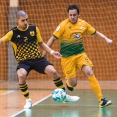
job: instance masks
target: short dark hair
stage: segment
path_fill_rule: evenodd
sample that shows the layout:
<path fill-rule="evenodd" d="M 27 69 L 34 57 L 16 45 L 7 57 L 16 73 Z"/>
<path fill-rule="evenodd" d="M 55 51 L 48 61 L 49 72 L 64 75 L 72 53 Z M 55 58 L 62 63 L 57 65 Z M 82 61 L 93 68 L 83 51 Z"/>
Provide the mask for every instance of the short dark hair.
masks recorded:
<path fill-rule="evenodd" d="M 77 10 L 78 15 L 80 11 L 78 6 L 74 4 L 72 4 L 68 6 L 67 12 L 69 13 L 69 10 L 75 10 L 73 9 Z"/>

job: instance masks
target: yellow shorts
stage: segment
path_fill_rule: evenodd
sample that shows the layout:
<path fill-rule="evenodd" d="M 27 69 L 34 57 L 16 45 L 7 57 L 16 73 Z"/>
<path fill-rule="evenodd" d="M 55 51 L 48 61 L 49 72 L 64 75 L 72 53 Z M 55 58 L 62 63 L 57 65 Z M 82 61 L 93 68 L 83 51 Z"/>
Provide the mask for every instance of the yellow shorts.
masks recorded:
<path fill-rule="evenodd" d="M 66 78 L 69 78 L 67 79 L 71 78 L 76 77 L 77 71 L 79 68 L 81 70 L 83 65 L 92 66 L 93 68 L 93 64 L 92 63 L 87 56 L 86 53 L 82 53 L 82 54 L 75 55 L 67 57 L 62 57 L 61 60 L 61 64 L 63 71 L 66 76 Z"/>

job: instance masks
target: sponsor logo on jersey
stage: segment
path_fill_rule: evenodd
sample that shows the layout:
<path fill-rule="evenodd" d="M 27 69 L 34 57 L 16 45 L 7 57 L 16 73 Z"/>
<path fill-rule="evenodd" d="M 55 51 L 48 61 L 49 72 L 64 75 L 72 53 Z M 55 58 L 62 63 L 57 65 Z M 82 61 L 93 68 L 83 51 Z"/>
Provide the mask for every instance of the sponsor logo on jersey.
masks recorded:
<path fill-rule="evenodd" d="M 80 37 L 77 33 L 74 37 L 76 39 L 82 38 L 81 37 L 81 35 Z"/>
<path fill-rule="evenodd" d="M 80 33 L 76 32 L 77 33 L 73 33 L 70 37 L 73 39 L 78 40 L 82 38 L 82 35 Z"/>

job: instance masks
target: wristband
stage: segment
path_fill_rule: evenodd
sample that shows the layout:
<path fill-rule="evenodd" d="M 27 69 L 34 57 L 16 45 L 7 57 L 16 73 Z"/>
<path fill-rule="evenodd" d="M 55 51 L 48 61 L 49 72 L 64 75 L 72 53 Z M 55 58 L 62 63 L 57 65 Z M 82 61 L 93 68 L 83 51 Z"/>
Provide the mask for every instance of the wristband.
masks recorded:
<path fill-rule="evenodd" d="M 50 54 L 52 55 L 54 52 L 54 50 L 51 50 Z"/>

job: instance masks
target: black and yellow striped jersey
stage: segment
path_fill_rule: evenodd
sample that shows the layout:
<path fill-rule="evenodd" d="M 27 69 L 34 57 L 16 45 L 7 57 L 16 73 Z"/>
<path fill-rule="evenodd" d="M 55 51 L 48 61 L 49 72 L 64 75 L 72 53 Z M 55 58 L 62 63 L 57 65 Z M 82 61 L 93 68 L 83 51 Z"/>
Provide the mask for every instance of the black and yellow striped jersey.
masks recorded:
<path fill-rule="evenodd" d="M 42 56 L 42 55 L 39 50 L 38 43 L 38 42 L 42 42 L 42 40 L 39 29 L 37 26 L 33 25 L 28 25 L 26 29 L 24 30 L 18 29 L 18 27 L 15 27 L 10 30 L 5 36 L 1 38 L 3 42 L 10 41 L 11 41 L 12 46 L 14 51 L 15 59 L 16 57 L 17 62 L 23 61 L 29 59 L 41 58 Z"/>

